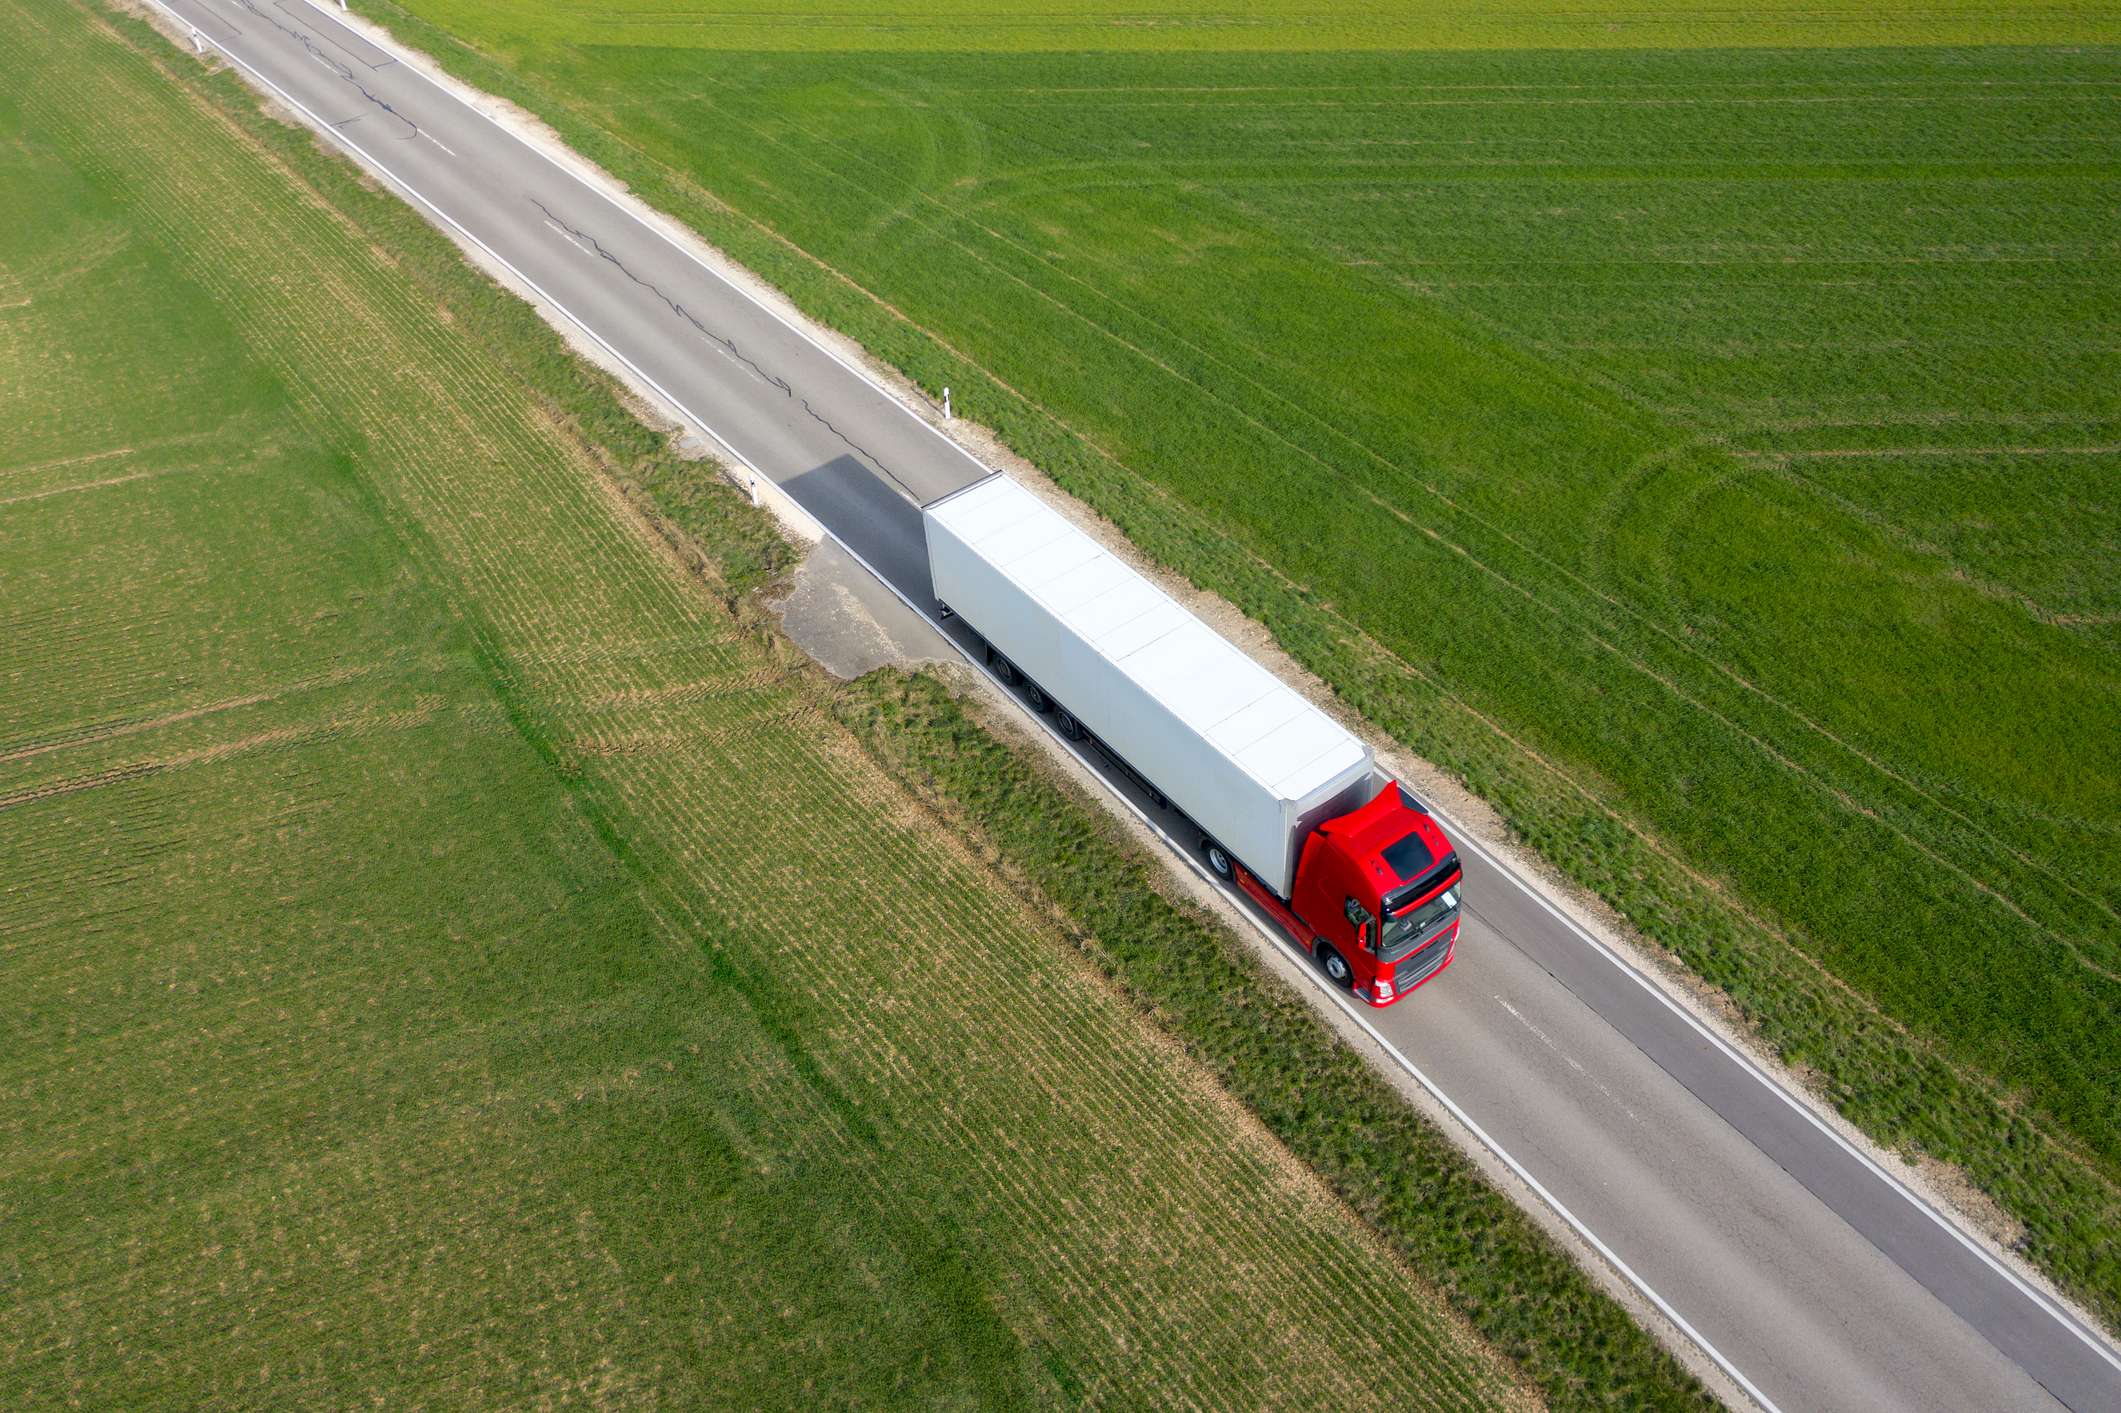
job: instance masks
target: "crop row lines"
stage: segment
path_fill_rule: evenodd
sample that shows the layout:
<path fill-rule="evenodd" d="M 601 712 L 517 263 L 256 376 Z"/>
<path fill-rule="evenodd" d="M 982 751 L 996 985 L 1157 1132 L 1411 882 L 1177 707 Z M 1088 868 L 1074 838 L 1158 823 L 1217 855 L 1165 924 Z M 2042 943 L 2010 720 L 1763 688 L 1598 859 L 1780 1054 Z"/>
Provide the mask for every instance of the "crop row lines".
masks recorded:
<path fill-rule="evenodd" d="M 825 804 L 825 800 L 817 800 L 817 798 L 812 798 L 812 800 L 805 800 L 799 804 L 794 804 L 788 808 L 795 808 L 795 810 L 802 810 L 802 816 L 805 819 L 810 819 L 819 813 L 819 808 Z M 693 796 L 682 789 L 679 792 L 679 798 L 683 798 L 683 800 L 696 800 L 696 796 Z M 857 1012 L 853 1018 L 858 1028 L 861 1024 L 861 1012 Z M 948 927 L 948 921 L 945 919 L 937 919 L 937 922 L 944 927 Z M 844 978 L 835 978 L 841 988 L 845 986 Z M 874 1007 L 874 990 L 867 998 Z M 827 798 L 831 798 L 828 790 L 827 792 Z M 888 1046 L 894 1050 L 896 1046 Z"/>
<path fill-rule="evenodd" d="M 517 576 L 505 573 L 479 558 L 480 545 L 464 543 L 463 539 L 435 533 L 444 559 L 461 564 L 460 573 L 467 573 L 467 594 L 499 625 L 513 625 L 518 629 L 542 619 L 541 604 L 530 604 L 511 594 L 511 586 L 519 581 Z M 414 511 L 414 519 L 431 533 L 445 530 L 451 525 L 461 523 L 453 520 L 438 524 L 433 517 L 458 514 L 467 507 L 440 493 L 442 489 L 431 484 L 423 489 L 441 503 L 424 514 Z M 550 463 L 546 458 L 518 460 L 504 459 L 501 448 L 484 449 L 494 464 L 519 467 Z M 667 606 L 668 596 L 659 595 L 655 608 Z M 541 491 L 557 490 L 550 483 L 536 487 Z M 600 605 L 608 619 L 612 605 Z M 397 465 L 405 466 L 410 463 L 398 460 Z M 384 446 L 385 453 L 396 449 Z M 970 1142 L 970 1138 L 961 1138 L 961 1142 Z M 511 453 L 521 448 L 507 448 Z"/>
<path fill-rule="evenodd" d="M 982 950 L 992 950 L 992 966 L 1007 967 L 1014 956 L 1019 962 L 1027 949 L 1017 940 L 1026 932 L 1028 919 L 1021 917 L 978 918 L 970 933 Z M 1014 1052 L 1055 1060 L 1055 1071 L 1029 1070 L 1024 1075 L 1038 1074 L 1043 1092 L 1055 1096 L 1079 1082 L 1083 1069 L 1094 1065 L 1097 1046 L 1084 1049 L 1070 1046 L 1066 1051 L 1031 1049 Z M 880 1034 L 879 1011 L 873 1003 L 880 990 L 874 985 L 861 988 L 868 1002 L 848 1008 L 843 1020 L 860 1038 L 858 1047 L 898 1053 L 904 1038 Z M 910 879 L 933 875 L 933 862 L 919 858 L 908 871 L 906 906 L 917 913 L 905 920 L 916 936 L 933 937 L 949 927 L 949 919 L 938 910 L 931 915 L 919 905 L 924 897 L 943 896 L 945 889 L 923 892 Z M 932 997 L 948 987 L 953 954 L 916 978 L 902 973 L 892 980 L 924 999 L 920 1008 L 925 1011 Z M 781 812 L 811 822 L 840 797 L 830 790 L 830 782 L 819 782 L 803 799 L 789 802 Z M 1138 1105 L 1151 1077 L 1129 1075 L 1140 1082 L 1109 1086 L 1106 1093 Z M 943 1057 L 974 1040 L 971 1035 L 938 1035 L 933 1039 Z M 1137 1110 L 1130 1107 L 1122 1110 L 1132 1122 L 1171 1123 L 1170 1113 Z M 658 822 L 658 833 L 670 836 L 681 831 L 680 821 Z M 835 993 L 848 989 L 844 975 L 835 975 Z M 982 1141 L 978 1133 L 965 1134 L 962 1141 L 976 1145 Z M 948 1109 L 948 1095 L 938 1095 L 935 1108 Z M 706 826 L 707 832 L 726 833 L 724 827 Z M 931 1066 L 915 1063 L 914 1072 L 928 1071 Z M 740 888 L 742 880 L 732 875 L 729 885 Z M 807 870 L 798 870 L 800 876 L 817 876 Z M 679 791 L 679 799 L 698 800 Z M 977 1006 L 977 998 L 968 998 L 967 1006 Z"/>

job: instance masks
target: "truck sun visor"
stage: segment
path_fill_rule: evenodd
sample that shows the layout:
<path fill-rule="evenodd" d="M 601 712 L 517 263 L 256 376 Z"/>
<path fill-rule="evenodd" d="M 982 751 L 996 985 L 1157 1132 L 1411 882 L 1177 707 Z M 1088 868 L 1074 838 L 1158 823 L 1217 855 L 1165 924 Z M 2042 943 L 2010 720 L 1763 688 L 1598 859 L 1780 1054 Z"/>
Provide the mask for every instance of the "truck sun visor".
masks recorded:
<path fill-rule="evenodd" d="M 1412 880 L 1417 878 L 1435 862 L 1435 855 L 1418 832 L 1411 832 L 1382 851 L 1383 860 L 1400 880 Z"/>

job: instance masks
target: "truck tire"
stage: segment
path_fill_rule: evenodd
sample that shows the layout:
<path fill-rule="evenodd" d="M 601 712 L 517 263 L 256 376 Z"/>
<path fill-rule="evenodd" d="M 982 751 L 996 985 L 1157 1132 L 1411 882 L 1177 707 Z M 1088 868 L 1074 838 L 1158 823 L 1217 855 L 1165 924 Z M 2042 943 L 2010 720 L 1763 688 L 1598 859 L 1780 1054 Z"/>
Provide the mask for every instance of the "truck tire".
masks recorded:
<path fill-rule="evenodd" d="M 997 672 L 1004 684 L 1011 686 L 1017 686 L 1024 680 L 1021 672 L 1007 657 L 996 655 L 994 662 Z"/>
<path fill-rule="evenodd" d="M 1076 718 L 1064 708 L 1056 707 L 1055 718 L 1056 728 L 1064 739 L 1071 741 L 1080 741 L 1085 734 L 1084 729 Z"/>
<path fill-rule="evenodd" d="M 1211 871 L 1220 879 L 1226 882 L 1233 880 L 1235 868 L 1234 861 L 1228 853 L 1212 840 L 1203 840 L 1203 846 Z"/>
<path fill-rule="evenodd" d="M 1321 939 L 1316 945 L 1317 960 L 1328 979 L 1345 989 L 1352 989 L 1353 983 L 1352 971 L 1347 962 L 1335 948 Z"/>
<path fill-rule="evenodd" d="M 1028 703 L 1035 712 L 1046 713 L 1053 705 L 1052 698 L 1040 687 L 1027 679 L 1025 684 L 1024 691 Z"/>

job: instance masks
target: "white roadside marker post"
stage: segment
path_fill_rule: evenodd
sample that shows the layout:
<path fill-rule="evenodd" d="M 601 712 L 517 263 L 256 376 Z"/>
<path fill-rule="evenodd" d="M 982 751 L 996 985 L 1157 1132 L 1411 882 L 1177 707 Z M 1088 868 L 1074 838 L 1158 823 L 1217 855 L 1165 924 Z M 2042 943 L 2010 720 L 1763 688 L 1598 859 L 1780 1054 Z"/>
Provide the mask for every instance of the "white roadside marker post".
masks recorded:
<path fill-rule="evenodd" d="M 202 32 L 195 27 L 191 31 L 190 37 L 196 53 L 203 55 L 206 51 L 206 43 Z"/>
<path fill-rule="evenodd" d="M 947 386 L 942 390 L 943 398 L 943 410 L 946 420 L 952 420 L 951 401 L 951 390 Z"/>

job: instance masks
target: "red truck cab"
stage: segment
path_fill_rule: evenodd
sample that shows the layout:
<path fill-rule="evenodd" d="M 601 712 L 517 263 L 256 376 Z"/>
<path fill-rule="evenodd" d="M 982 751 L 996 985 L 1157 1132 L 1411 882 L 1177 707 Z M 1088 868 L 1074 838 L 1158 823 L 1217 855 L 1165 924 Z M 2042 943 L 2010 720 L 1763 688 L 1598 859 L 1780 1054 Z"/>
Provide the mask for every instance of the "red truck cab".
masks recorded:
<path fill-rule="evenodd" d="M 1281 900 L 1241 866 L 1236 879 L 1319 963 L 1329 977 L 1375 1006 L 1391 1004 L 1440 973 L 1453 959 L 1460 923 L 1461 863 L 1450 841 L 1423 805 L 1397 783 L 1388 783 L 1365 805 L 1319 824 L 1303 843 L 1290 898 Z"/>

